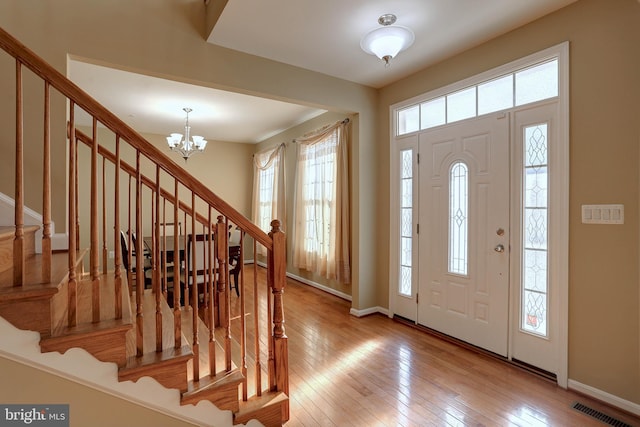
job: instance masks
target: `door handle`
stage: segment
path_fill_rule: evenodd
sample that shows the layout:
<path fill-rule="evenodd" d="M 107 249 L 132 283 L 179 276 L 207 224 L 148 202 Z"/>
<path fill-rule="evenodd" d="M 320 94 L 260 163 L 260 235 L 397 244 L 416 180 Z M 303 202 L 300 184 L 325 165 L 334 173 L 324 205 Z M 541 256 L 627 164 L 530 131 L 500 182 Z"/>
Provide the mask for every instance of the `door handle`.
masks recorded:
<path fill-rule="evenodd" d="M 501 253 L 505 251 L 505 248 L 503 244 L 497 244 L 499 245 L 495 246 L 494 251 Z"/>

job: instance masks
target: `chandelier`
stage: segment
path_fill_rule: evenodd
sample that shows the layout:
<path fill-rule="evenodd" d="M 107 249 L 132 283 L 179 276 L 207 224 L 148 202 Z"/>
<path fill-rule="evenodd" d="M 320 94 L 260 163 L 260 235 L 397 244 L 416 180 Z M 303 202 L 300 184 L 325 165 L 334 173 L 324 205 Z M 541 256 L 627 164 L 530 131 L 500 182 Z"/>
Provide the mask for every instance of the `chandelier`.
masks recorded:
<path fill-rule="evenodd" d="M 184 135 L 184 140 L 182 139 L 183 135 L 179 133 L 173 133 L 167 137 L 167 142 L 171 150 L 180 154 L 186 160 L 192 155 L 198 153 L 203 152 L 206 146 L 207 142 L 202 136 L 190 136 L 189 113 L 193 110 L 190 108 L 183 108 L 186 114 L 185 128 Z"/>
<path fill-rule="evenodd" d="M 395 57 L 398 53 L 408 48 L 414 41 L 415 37 L 413 32 L 406 27 L 393 25 L 396 21 L 396 16 L 392 14 L 385 14 L 379 17 L 378 22 L 382 27 L 371 31 L 363 37 L 360 44 L 362 49 L 369 54 L 375 55 L 384 61 L 386 66 L 390 66 L 390 60 Z"/>

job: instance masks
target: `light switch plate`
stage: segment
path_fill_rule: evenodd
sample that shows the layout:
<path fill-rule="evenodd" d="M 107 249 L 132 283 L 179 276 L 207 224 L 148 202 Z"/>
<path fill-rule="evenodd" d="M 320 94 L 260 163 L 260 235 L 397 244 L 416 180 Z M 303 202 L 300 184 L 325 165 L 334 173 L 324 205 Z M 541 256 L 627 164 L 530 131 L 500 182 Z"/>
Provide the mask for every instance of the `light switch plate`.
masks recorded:
<path fill-rule="evenodd" d="M 620 204 L 608 204 L 606 205 L 582 205 L 582 223 L 589 224 L 624 224 L 624 205 Z"/>

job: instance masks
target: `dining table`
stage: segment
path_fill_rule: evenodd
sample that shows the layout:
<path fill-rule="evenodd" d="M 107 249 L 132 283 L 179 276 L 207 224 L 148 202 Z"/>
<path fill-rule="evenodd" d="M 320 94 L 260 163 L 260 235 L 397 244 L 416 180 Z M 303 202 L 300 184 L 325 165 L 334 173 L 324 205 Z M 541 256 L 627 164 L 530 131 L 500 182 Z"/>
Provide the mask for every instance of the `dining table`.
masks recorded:
<path fill-rule="evenodd" d="M 173 235 L 161 236 L 158 242 L 160 250 L 164 261 L 168 263 L 174 263 L 175 239 L 178 238 L 179 258 L 180 262 L 184 261 L 184 254 L 186 238 L 184 235 L 175 236 Z M 145 249 L 149 251 L 153 255 L 152 246 L 153 239 L 152 236 L 145 236 L 143 240 L 144 241 Z M 164 249 L 166 244 L 166 250 Z"/>

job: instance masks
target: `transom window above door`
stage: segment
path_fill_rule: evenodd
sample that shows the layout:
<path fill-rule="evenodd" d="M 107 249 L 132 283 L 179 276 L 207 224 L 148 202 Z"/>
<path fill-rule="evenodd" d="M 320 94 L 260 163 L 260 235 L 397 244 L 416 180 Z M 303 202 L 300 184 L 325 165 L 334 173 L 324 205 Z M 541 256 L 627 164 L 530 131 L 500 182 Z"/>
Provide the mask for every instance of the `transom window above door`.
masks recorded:
<path fill-rule="evenodd" d="M 482 115 L 552 98 L 558 96 L 558 59 L 556 58 L 506 74 L 490 80 L 397 110 L 397 122 L 396 135 L 398 136 Z"/>

